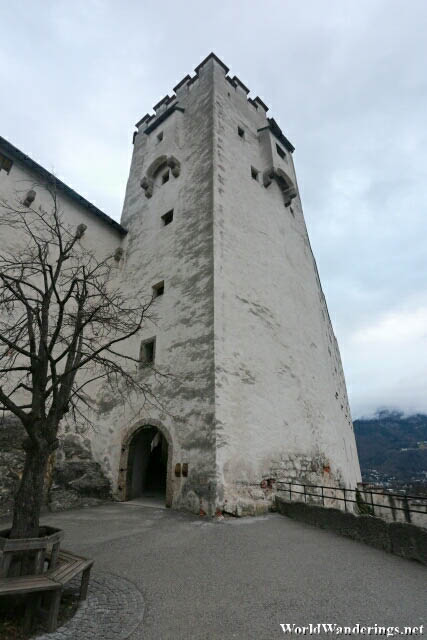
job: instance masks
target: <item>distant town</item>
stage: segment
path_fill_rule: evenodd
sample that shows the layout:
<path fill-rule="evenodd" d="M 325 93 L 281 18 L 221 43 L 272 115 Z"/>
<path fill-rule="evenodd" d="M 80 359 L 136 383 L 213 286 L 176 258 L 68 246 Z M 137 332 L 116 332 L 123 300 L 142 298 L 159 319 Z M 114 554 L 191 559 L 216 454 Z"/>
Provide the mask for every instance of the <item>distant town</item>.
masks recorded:
<path fill-rule="evenodd" d="M 380 410 L 371 418 L 354 420 L 354 426 L 363 480 L 367 484 L 388 489 L 397 489 L 417 495 L 427 493 L 427 415 L 417 414 L 410 416 L 404 416 L 403 412 L 396 411 Z"/>

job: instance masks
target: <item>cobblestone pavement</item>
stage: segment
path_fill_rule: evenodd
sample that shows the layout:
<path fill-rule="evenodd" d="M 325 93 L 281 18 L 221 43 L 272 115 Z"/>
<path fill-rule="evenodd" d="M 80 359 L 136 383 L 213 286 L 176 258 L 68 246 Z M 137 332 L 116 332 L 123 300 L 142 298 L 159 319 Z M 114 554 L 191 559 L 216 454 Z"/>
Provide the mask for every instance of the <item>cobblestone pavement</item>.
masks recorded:
<path fill-rule="evenodd" d="M 37 636 L 36 640 L 126 640 L 137 628 L 141 630 L 144 611 L 144 601 L 141 593 L 135 585 L 126 579 L 109 573 L 92 572 L 87 600 L 80 605 L 74 617 L 53 633 Z M 77 578 L 70 585 L 72 589 L 78 592 L 81 581 Z"/>

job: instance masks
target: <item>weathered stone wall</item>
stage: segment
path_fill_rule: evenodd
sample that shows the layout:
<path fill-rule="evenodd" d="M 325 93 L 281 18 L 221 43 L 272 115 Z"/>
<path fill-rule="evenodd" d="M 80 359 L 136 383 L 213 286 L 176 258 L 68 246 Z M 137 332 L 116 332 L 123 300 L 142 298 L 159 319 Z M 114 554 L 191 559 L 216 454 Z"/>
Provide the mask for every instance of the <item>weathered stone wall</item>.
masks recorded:
<path fill-rule="evenodd" d="M 104 473 L 100 464 L 94 460 L 91 451 L 91 444 L 89 439 L 80 437 L 75 434 L 67 434 L 60 439 L 60 446 L 56 453 L 49 484 L 48 503 L 50 510 L 57 511 L 68 508 L 86 506 L 94 506 L 111 498 L 111 485 Z"/>
<path fill-rule="evenodd" d="M 65 223 L 74 228 L 83 223 L 88 227 L 80 242 L 83 246 L 91 249 L 99 259 L 113 254 L 116 249 L 121 246 L 123 238 L 116 229 L 107 224 L 84 206 L 79 204 L 59 190 L 57 194 L 58 202 L 58 209 L 62 213 Z M 0 199 L 8 201 L 11 206 L 16 205 L 17 200 L 22 201 L 29 189 L 34 189 L 36 193 L 35 199 L 30 206 L 36 209 L 40 207 L 48 212 L 52 210 L 52 200 L 47 191 L 43 186 L 43 179 L 15 158 L 10 174 L 0 170 Z M 11 250 L 15 247 L 19 247 L 22 239 L 18 238 L 15 229 L 2 225 L 0 239 L 0 248 Z M 2 205 L 0 201 L 0 213 L 2 213 Z"/>
<path fill-rule="evenodd" d="M 215 377 L 218 486 L 223 487 L 217 498 L 227 511 L 238 512 L 251 500 L 262 504 L 274 494 L 274 481 L 301 481 L 354 487 L 361 478 L 345 383 L 338 347 L 331 325 L 306 229 L 299 195 L 286 207 L 282 189 L 276 180 L 265 186 L 263 173 L 273 167 L 276 173 L 286 174 L 297 189 L 292 155 L 269 129 L 265 110 L 262 104 L 248 101 L 245 89 L 228 81 L 221 66 L 216 64 L 214 79 L 214 234 Z M 269 496 L 261 485 L 269 481 L 272 486 Z M 285 151 L 285 159 L 278 155 L 276 144 Z M 259 172 L 256 180 L 252 174 L 252 168 Z"/>
<path fill-rule="evenodd" d="M 322 528 L 327 529 L 382 550 L 387 551 L 408 559 L 415 560 L 427 565 L 427 530 L 411 524 L 395 522 L 388 522 L 380 518 L 367 515 L 355 515 L 351 513 L 347 513 L 339 509 L 326 508 L 321 506 L 305 504 L 301 502 L 291 502 L 276 496 L 276 506 L 280 513 L 294 519 Z"/>
<path fill-rule="evenodd" d="M 53 458 L 49 467 L 46 488 L 45 504 L 54 510 L 97 503 L 111 496 L 111 484 L 101 467 L 102 459 L 94 459 L 93 444 L 96 439 L 96 433 L 90 427 L 84 437 L 76 435 L 76 425 L 63 423 L 60 435 L 60 448 L 56 454 L 56 467 Z M 59 189 L 57 193 L 58 209 L 66 225 L 74 229 L 82 222 L 88 228 L 80 242 L 82 246 L 92 251 L 99 260 L 112 255 L 122 245 L 123 237 L 114 227 Z M 11 514 L 13 498 L 23 468 L 24 454 L 21 447 L 24 431 L 17 419 L 5 413 L 0 422 L 0 517 Z M 53 211 L 53 202 L 48 192 L 43 185 L 44 178 L 15 157 L 10 173 L 0 171 L 0 200 L 6 201 L 12 206 L 18 206 L 30 189 L 34 189 L 36 195 L 31 207 L 49 212 Z M 19 251 L 23 238 L 11 227 L 2 225 L 0 236 L 0 252 L 8 252 Z M 89 395 L 95 396 L 100 386 L 92 384 L 88 389 Z M 120 276 L 120 266 L 114 261 L 113 274 Z M 4 215 L 3 203 L 0 202 L 0 214 Z"/>
<path fill-rule="evenodd" d="M 125 353 L 138 358 L 142 341 L 154 338 L 156 374 L 145 368 L 134 368 L 135 374 L 151 387 L 152 395 L 120 398 L 109 393 L 101 383 L 89 391 L 97 404 L 90 418 L 93 427 L 77 441 L 70 441 L 58 458 L 51 491 L 54 501 L 71 501 L 88 481 L 92 492 L 98 482 L 103 497 L 107 486 L 88 460 L 99 463 L 116 499 L 126 498 L 129 442 L 145 424 L 158 427 L 169 444 L 167 499 L 171 506 L 214 514 L 217 509 L 239 514 L 262 512 L 270 507 L 279 479 L 357 486 L 360 473 L 341 363 L 307 234 L 299 195 L 286 208 L 282 186 L 275 179 L 264 187 L 264 171 L 284 176 L 298 189 L 291 152 L 281 159 L 276 150 L 277 139 L 269 128 L 264 104 L 259 100 L 249 101 L 242 83 L 226 79 L 226 67 L 213 56 L 198 66 L 194 78 L 186 77 L 155 109 L 157 115 L 144 117 L 138 125 L 122 217 L 128 235 L 124 239 L 97 218 L 64 199 L 66 214 L 72 223 L 85 222 L 89 228 L 83 239 L 101 256 L 120 245 L 124 255 L 117 265 L 116 280 L 129 300 L 150 300 L 153 285 L 164 280 L 164 294 L 153 302 L 150 319 L 139 334 L 120 347 Z M 26 175 L 18 163 L 9 176 L 0 175 L 0 189 L 10 190 L 12 173 L 18 180 Z M 188 477 L 174 475 L 175 463 L 188 464 Z M 165 227 L 162 216 L 173 209 L 173 222 Z M 260 172 L 256 181 L 251 175 L 251 166 Z"/>
<path fill-rule="evenodd" d="M 361 478 L 341 362 L 307 235 L 299 196 L 286 209 L 282 190 L 275 181 L 266 189 L 262 173 L 271 167 L 289 177 L 296 189 L 296 178 L 291 153 L 283 159 L 276 153 L 276 138 L 268 127 L 265 109 L 260 101 L 249 101 L 242 84 L 226 80 L 226 68 L 212 57 L 200 66 L 194 79 L 185 79 L 176 89 L 176 98 L 166 98 L 156 106 L 156 117 L 145 116 L 137 134 L 121 224 L 130 229 L 124 264 L 125 283 L 145 296 L 155 282 L 165 279 L 165 293 L 158 305 L 158 321 L 143 337 L 156 336 L 156 365 L 176 373 L 178 385 L 154 385 L 155 392 L 165 400 L 171 417 L 151 407 L 139 408 L 133 424 L 159 424 L 173 440 L 173 462 L 189 462 L 189 479 L 172 477 L 173 506 L 223 510 L 238 514 L 261 512 L 270 507 L 277 480 L 296 480 L 354 487 Z M 147 182 L 153 162 L 163 157 L 179 160 L 182 173 L 162 186 L 159 181 Z M 162 228 L 161 215 L 174 207 L 173 224 Z M 120 463 L 113 458 L 118 444 L 113 437 L 109 442 L 114 473 Z M 121 430 L 122 438 L 133 427 L 130 421 Z M 258 181 L 251 177 L 251 166 L 259 171 Z M 166 115 L 175 103 L 180 107 Z M 124 484 L 125 464 L 120 483 Z M 135 339 L 134 352 L 140 347 Z"/>
<path fill-rule="evenodd" d="M 21 445 L 24 435 L 24 430 L 18 419 L 2 416 L 0 419 L 0 518 L 11 514 L 13 507 L 13 497 L 16 490 L 17 490 L 24 462 L 25 455 Z"/>
<path fill-rule="evenodd" d="M 149 299 L 155 284 L 164 280 L 164 295 L 156 299 L 152 307 L 153 321 L 146 324 L 140 335 L 129 341 L 126 347 L 132 355 L 139 354 L 141 341 L 156 337 L 155 367 L 161 374 L 170 373 L 171 377 L 158 376 L 143 368 L 138 375 L 151 386 L 155 399 L 135 398 L 124 408 L 113 401 L 103 406 L 103 397 L 99 395 L 100 415 L 95 426 L 97 434 L 95 447 L 109 466 L 116 496 L 123 500 L 128 464 L 126 453 L 131 436 L 144 425 L 154 425 L 160 429 L 169 443 L 168 492 L 172 506 L 211 513 L 216 495 L 214 411 L 213 272 L 212 169 L 212 104 L 213 98 L 212 65 L 206 65 L 190 88 L 179 95 L 180 110 L 176 110 L 150 132 L 144 133 L 147 124 L 142 124 L 136 138 L 121 223 L 130 231 L 124 245 L 125 250 L 122 268 L 124 290 L 142 299 Z M 173 157 L 180 163 L 180 174 L 175 176 L 171 168 L 168 181 L 162 185 L 161 176 L 167 169 L 161 159 Z M 141 179 L 152 175 L 153 165 L 161 172 L 155 175 L 149 198 L 141 185 Z M 188 463 L 188 478 L 176 477 L 173 472 L 176 463 Z M 162 215 L 173 209 L 173 222 L 167 226 L 163 225 Z M 165 109 L 165 104 L 156 110 L 160 117 Z"/>
<path fill-rule="evenodd" d="M 95 462 L 91 454 L 89 441 L 73 434 L 63 436 L 60 440 L 60 447 L 53 456 L 49 465 L 46 479 L 44 504 L 49 510 L 56 511 L 74 507 L 93 506 L 111 498 L 111 485 L 103 473 L 100 464 Z M 21 445 L 26 433 L 18 419 L 11 417 L 1 417 L 0 422 L 0 518 L 8 517 L 12 514 L 14 495 L 18 487 L 24 464 L 25 455 Z"/>

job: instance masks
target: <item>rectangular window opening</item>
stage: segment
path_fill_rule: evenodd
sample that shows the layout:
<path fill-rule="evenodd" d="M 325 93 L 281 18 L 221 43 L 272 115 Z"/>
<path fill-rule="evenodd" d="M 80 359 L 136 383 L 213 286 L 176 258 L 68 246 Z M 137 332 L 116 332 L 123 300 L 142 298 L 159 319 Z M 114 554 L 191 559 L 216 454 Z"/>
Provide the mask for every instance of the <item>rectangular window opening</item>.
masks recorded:
<path fill-rule="evenodd" d="M 162 176 L 162 184 L 164 184 L 169 181 L 169 170 L 167 170 Z"/>
<path fill-rule="evenodd" d="M 159 132 L 157 136 L 157 141 L 160 142 L 163 140 L 163 131 L 161 132 Z"/>
<path fill-rule="evenodd" d="M 166 213 L 161 217 L 164 225 L 165 226 L 169 224 L 173 221 L 173 209 Z"/>
<path fill-rule="evenodd" d="M 245 137 L 245 133 L 244 129 L 239 126 L 238 127 L 238 133 L 239 137 L 243 138 Z"/>
<path fill-rule="evenodd" d="M 148 366 L 154 363 L 155 359 L 156 338 L 152 338 L 141 343 L 140 356 L 140 361 L 142 366 Z"/>
<path fill-rule="evenodd" d="M 13 164 L 12 160 L 1 153 L 0 154 L 0 171 L 3 170 L 8 174 L 9 174 Z"/>
<path fill-rule="evenodd" d="M 252 165 L 251 168 L 251 175 L 254 180 L 258 181 L 259 171 L 255 168 Z"/>
<path fill-rule="evenodd" d="M 286 159 L 286 155 L 284 151 L 282 150 L 280 146 L 276 144 L 276 149 L 278 154 L 282 159 Z"/>
<path fill-rule="evenodd" d="M 156 298 L 163 295 L 164 293 L 164 281 L 162 281 L 152 286 L 153 293 L 153 297 Z"/>

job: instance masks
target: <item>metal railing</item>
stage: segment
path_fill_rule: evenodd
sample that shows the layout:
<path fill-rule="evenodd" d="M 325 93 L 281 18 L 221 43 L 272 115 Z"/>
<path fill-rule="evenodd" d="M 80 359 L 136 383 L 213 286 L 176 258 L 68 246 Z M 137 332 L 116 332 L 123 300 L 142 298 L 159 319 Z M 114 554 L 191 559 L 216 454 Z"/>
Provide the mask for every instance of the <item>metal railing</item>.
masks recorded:
<path fill-rule="evenodd" d="M 421 514 L 427 517 L 427 496 L 417 496 L 393 492 L 388 490 L 382 491 L 377 491 L 363 487 L 355 489 L 350 489 L 343 487 L 334 487 L 323 485 L 306 484 L 294 482 L 277 481 L 276 486 L 278 491 L 283 492 L 289 496 L 289 500 L 292 501 L 294 496 L 304 496 L 300 500 L 304 502 L 321 503 L 324 507 L 329 505 L 324 501 L 339 501 L 344 502 L 344 510 L 348 511 L 348 504 L 355 504 L 359 507 L 359 512 L 371 513 L 373 515 L 380 515 L 379 511 L 382 509 L 389 509 L 392 515 L 395 520 L 395 512 L 399 511 L 403 512 L 406 522 L 412 522 L 411 513 Z M 422 509 L 417 509 L 409 501 L 411 500 L 420 501 L 415 506 L 425 507 Z M 384 502 L 374 501 L 374 496 L 383 496 Z M 401 501 L 402 507 L 396 504 L 397 500 Z M 318 500 L 310 500 L 310 498 L 315 498 Z M 388 505 L 385 501 L 388 498 Z M 297 488 L 303 488 L 299 491 Z"/>

